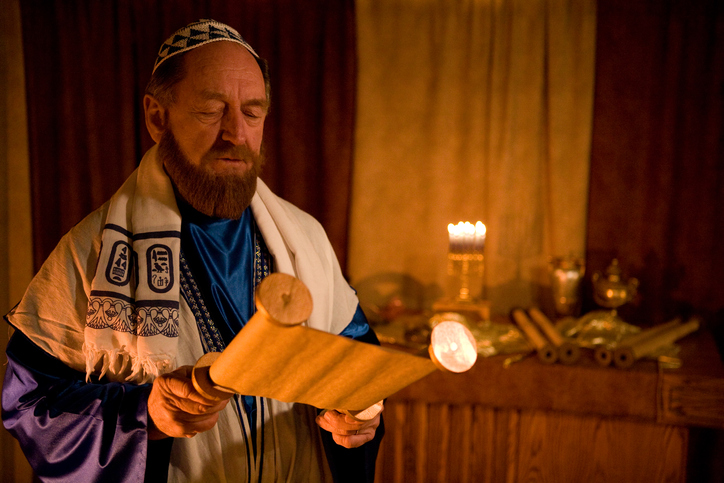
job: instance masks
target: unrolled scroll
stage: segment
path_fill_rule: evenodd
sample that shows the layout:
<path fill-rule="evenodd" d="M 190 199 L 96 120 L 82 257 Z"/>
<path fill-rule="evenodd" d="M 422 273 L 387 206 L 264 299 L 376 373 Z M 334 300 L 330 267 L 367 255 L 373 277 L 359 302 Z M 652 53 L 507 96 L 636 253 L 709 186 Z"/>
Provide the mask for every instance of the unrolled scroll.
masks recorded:
<path fill-rule="evenodd" d="M 475 342 L 469 331 L 463 327 L 443 327 L 432 337 L 440 339 L 436 348 L 429 348 L 433 359 L 417 356 L 327 333 L 301 325 L 311 313 L 311 296 L 302 282 L 288 275 L 272 274 L 263 280 L 256 293 L 257 312 L 222 353 L 210 353 L 201 358 L 194 368 L 193 378 L 196 389 L 210 399 L 222 397 L 230 392 L 266 397 L 286 402 L 297 402 L 311 405 L 321 409 L 336 409 L 354 416 L 368 409 L 372 410 L 383 399 L 430 373 L 439 367 L 459 372 L 472 368 L 477 356 Z M 359 419 L 369 419 L 368 411 Z"/>

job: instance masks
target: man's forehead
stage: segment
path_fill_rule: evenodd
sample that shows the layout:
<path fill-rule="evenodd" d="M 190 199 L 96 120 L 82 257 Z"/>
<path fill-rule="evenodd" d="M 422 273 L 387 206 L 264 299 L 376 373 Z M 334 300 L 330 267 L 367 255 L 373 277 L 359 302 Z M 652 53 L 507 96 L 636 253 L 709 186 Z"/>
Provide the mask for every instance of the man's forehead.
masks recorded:
<path fill-rule="evenodd" d="M 245 103 L 255 102 L 262 106 L 267 104 L 266 86 L 261 68 L 251 54 L 241 46 L 222 42 L 207 45 L 185 54 L 183 59 L 185 75 L 178 85 L 179 89 L 195 97 L 196 100 L 219 100 L 226 101 L 230 98 L 235 97 Z"/>
<path fill-rule="evenodd" d="M 249 51 L 239 45 L 227 42 L 213 42 L 205 45 L 184 54 L 184 62 L 186 66 L 192 65 L 198 68 L 204 68 L 208 66 L 213 66 L 217 64 L 221 67 L 226 67 L 231 69 L 250 68 L 261 71 L 257 61 Z"/>
<path fill-rule="evenodd" d="M 220 81 L 228 77 L 251 81 L 264 83 L 263 74 L 258 64 L 249 52 L 240 46 L 224 42 L 220 42 L 204 46 L 192 52 L 185 54 L 184 61 L 186 77 L 194 79 L 204 78 L 213 84 L 214 79 Z"/>

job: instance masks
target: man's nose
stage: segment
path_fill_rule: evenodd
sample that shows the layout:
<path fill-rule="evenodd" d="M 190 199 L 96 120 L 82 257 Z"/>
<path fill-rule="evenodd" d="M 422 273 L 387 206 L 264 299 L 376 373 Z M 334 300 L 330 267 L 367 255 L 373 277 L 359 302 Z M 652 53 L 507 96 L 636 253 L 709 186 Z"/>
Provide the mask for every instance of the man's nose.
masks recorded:
<path fill-rule="evenodd" d="M 243 145 L 246 141 L 246 128 L 247 128 L 243 114 L 237 110 L 228 110 L 222 119 L 222 139 L 236 145 Z"/>

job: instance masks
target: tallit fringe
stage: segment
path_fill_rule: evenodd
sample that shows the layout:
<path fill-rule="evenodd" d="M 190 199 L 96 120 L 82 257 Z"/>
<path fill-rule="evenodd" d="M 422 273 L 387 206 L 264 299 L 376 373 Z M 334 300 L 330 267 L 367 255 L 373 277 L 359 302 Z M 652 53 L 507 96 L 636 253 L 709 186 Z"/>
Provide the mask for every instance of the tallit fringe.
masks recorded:
<path fill-rule="evenodd" d="M 83 350 L 86 362 L 86 382 L 90 382 L 90 376 L 95 372 L 97 367 L 101 364 L 99 380 L 108 374 L 110 380 L 131 382 L 141 384 L 151 381 L 160 375 L 170 371 L 174 362 L 169 358 L 139 357 L 124 349 L 117 349 L 107 350 L 92 348 L 84 343 Z M 130 374 L 124 377 L 129 370 L 130 362 Z"/>

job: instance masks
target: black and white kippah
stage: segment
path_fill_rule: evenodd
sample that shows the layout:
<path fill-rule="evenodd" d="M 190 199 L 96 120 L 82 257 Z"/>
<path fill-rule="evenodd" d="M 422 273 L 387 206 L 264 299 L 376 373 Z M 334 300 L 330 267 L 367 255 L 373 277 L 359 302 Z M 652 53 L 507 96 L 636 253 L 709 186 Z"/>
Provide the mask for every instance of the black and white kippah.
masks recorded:
<path fill-rule="evenodd" d="M 155 63 L 153 72 L 167 59 L 177 54 L 188 51 L 208 43 L 218 41 L 229 41 L 237 43 L 245 47 L 254 57 L 259 58 L 259 57 L 252 47 L 245 41 L 235 29 L 223 23 L 209 19 L 202 19 L 178 30 L 165 41 L 159 50 Z"/>

